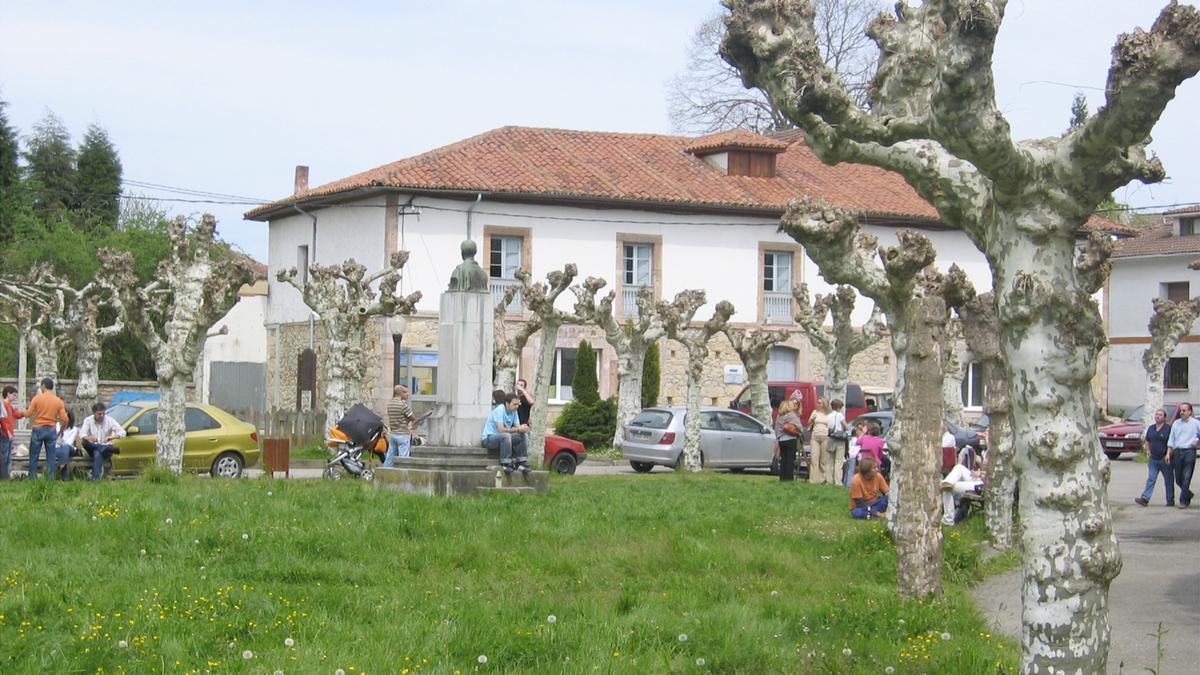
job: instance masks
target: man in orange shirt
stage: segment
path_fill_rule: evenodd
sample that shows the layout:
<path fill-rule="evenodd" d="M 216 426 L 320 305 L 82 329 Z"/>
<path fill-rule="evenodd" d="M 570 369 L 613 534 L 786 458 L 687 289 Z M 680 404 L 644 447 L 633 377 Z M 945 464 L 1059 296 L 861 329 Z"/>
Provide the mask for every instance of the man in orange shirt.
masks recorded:
<path fill-rule="evenodd" d="M 61 421 L 63 430 L 67 428 L 69 420 L 63 401 L 53 392 L 54 382 L 49 378 L 45 378 L 40 382 L 42 390 L 30 402 L 26 411 L 26 416 L 34 419 L 29 452 L 29 476 L 34 479 L 39 473 L 39 456 L 43 447 L 46 449 L 48 478 L 52 480 L 58 478 L 56 449 L 59 433 L 56 427 L 56 422 Z"/>
<path fill-rule="evenodd" d="M 888 485 L 886 480 L 876 469 L 876 462 L 874 458 L 868 455 L 862 455 L 859 459 L 856 473 L 852 479 L 849 494 L 849 505 L 852 517 L 860 519 L 873 519 L 885 512 L 888 506 Z"/>

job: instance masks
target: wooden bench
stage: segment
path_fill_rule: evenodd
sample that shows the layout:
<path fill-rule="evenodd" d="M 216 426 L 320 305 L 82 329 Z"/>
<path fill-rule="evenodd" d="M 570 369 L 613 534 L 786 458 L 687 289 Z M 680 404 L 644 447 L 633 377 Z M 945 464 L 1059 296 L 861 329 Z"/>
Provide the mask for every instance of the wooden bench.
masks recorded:
<path fill-rule="evenodd" d="M 27 477 L 29 472 L 29 457 L 28 450 L 31 439 L 31 429 L 18 429 L 14 431 L 12 467 L 13 477 L 17 477 L 18 473 Z M 70 457 L 68 466 L 72 477 L 78 479 L 85 479 L 90 477 L 92 469 L 92 456 L 84 450 L 82 456 L 74 456 Z M 39 471 L 44 475 L 47 459 L 44 452 L 39 459 Z M 103 469 L 104 475 L 109 475 L 111 471 L 111 458 L 105 461 Z"/>

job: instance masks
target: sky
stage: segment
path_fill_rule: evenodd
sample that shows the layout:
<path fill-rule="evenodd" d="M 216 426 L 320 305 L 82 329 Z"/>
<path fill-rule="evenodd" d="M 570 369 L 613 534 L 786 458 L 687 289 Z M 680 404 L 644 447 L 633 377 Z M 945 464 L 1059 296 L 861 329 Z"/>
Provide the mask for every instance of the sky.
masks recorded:
<path fill-rule="evenodd" d="M 93 122 L 105 128 L 121 155 L 126 181 L 271 201 L 291 194 L 295 165 L 311 166 L 310 186 L 322 184 L 505 125 L 537 126 L 600 131 L 671 133 L 665 102 L 667 81 L 682 68 L 695 27 L 720 9 L 716 0 L 444 0 L 440 3 L 343 1 L 338 4 L 302 0 L 245 2 L 74 2 L 6 0 L 0 16 L 0 98 L 8 103 L 9 122 L 25 135 L 50 110 L 60 117 L 78 140 Z M 1074 92 L 1086 93 L 1093 113 L 1103 102 L 1103 89 L 1115 36 L 1139 26 L 1147 29 L 1167 0 L 1010 0 L 994 56 L 998 102 L 1018 139 L 1058 135 L 1065 129 Z M 1200 106 L 1200 81 L 1185 82 L 1157 126 L 1151 147 L 1165 163 L 1169 180 L 1156 186 L 1131 185 L 1116 192 L 1118 200 L 1140 208 L 1200 202 L 1200 142 L 1190 128 Z M 267 225 L 242 219 L 246 204 L 205 203 L 237 200 L 127 185 L 126 192 L 162 199 L 197 200 L 160 202 L 174 214 L 214 213 L 220 235 L 259 260 L 267 260 Z"/>

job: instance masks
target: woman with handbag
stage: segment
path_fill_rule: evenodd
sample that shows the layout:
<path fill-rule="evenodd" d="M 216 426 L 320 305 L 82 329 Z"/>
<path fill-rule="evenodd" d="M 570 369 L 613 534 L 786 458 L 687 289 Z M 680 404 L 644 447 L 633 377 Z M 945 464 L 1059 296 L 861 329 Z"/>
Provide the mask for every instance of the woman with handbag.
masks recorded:
<path fill-rule="evenodd" d="M 845 475 L 844 466 L 847 445 L 848 429 L 846 419 L 843 410 L 844 405 L 842 400 L 834 399 L 830 405 L 832 410 L 829 414 L 829 439 L 825 466 L 827 470 L 827 483 L 838 484 Z"/>
<path fill-rule="evenodd" d="M 823 398 L 817 398 L 816 407 L 811 414 L 808 420 L 808 429 L 811 434 L 811 454 L 809 480 L 810 484 L 823 484 L 832 481 L 833 470 L 832 465 L 832 455 L 828 449 L 829 444 L 830 416 L 832 411 L 829 405 Z"/>
<path fill-rule="evenodd" d="M 780 404 L 774 428 L 778 442 L 779 461 L 779 478 L 781 482 L 794 480 L 797 451 L 797 442 L 802 433 L 801 426 L 802 422 L 795 410 L 795 402 L 789 399 Z"/>

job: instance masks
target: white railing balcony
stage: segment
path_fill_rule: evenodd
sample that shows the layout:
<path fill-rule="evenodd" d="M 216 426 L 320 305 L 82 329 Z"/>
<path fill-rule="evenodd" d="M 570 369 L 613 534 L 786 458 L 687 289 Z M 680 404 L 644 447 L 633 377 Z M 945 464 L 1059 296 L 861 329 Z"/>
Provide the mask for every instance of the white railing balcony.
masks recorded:
<path fill-rule="evenodd" d="M 490 278 L 490 287 L 494 305 L 498 305 L 502 301 L 507 289 L 514 286 L 520 286 L 520 281 L 515 279 Z M 521 292 L 518 289 L 507 309 L 507 313 L 514 314 L 518 314 L 522 312 Z"/>
<path fill-rule="evenodd" d="M 639 291 L 643 286 L 624 286 L 622 289 L 622 316 L 626 319 L 632 319 L 639 317 L 639 312 L 637 303 Z"/>
<path fill-rule="evenodd" d="M 776 324 L 793 324 L 792 304 L 794 299 L 790 293 L 782 292 L 764 292 L 763 305 L 765 322 Z"/>

